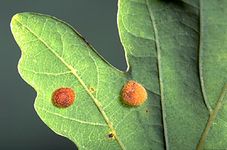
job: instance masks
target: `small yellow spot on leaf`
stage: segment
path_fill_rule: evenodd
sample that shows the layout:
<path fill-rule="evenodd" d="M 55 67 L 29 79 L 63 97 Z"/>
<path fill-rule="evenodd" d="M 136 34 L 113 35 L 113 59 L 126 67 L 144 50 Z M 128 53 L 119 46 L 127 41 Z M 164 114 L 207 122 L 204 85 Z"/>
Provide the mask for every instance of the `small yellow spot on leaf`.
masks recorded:
<path fill-rule="evenodd" d="M 95 88 L 94 88 L 90 86 L 89 89 L 89 90 L 91 93 L 95 93 L 96 92 Z"/>

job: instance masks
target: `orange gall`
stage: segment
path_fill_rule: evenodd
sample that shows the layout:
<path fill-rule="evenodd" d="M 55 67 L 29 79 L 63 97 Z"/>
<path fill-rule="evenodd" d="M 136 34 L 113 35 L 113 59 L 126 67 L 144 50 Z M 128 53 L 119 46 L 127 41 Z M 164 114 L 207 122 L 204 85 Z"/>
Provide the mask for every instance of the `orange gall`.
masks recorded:
<path fill-rule="evenodd" d="M 146 101 L 147 97 L 147 92 L 145 88 L 140 84 L 135 81 L 131 80 L 126 83 L 125 84 L 122 89 L 121 94 L 121 95 L 123 102 L 131 106 L 138 106 L 142 104 Z"/>
<path fill-rule="evenodd" d="M 52 95 L 52 101 L 55 106 L 61 108 L 65 108 L 71 106 L 73 103 L 75 98 L 75 94 L 73 90 L 70 88 L 60 88 L 56 90 L 55 90 Z"/>

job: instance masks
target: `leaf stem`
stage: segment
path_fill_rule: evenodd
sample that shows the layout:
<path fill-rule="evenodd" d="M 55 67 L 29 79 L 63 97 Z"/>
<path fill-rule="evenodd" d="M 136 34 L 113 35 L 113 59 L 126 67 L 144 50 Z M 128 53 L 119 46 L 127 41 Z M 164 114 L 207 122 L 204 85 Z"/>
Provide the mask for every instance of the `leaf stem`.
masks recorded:
<path fill-rule="evenodd" d="M 223 104 L 223 101 L 225 96 L 227 92 L 227 84 L 225 84 L 220 96 L 216 105 L 214 109 L 210 114 L 205 130 L 203 132 L 199 142 L 196 149 L 198 150 L 202 150 L 203 148 L 207 137 L 210 129 L 213 124 L 214 120 L 216 119 L 217 115 Z"/>

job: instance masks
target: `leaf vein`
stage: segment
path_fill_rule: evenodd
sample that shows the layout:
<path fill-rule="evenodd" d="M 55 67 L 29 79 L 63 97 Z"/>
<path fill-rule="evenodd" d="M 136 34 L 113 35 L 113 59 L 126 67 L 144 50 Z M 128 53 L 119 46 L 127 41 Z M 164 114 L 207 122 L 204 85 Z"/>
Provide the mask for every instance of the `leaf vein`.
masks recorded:
<path fill-rule="evenodd" d="M 115 139 L 119 145 L 122 150 L 124 150 L 126 149 L 124 145 L 119 138 L 114 128 L 113 127 L 112 122 L 110 122 L 110 121 L 103 109 L 100 103 L 93 95 L 89 90 L 88 88 L 81 78 L 77 72 L 77 70 L 67 63 L 63 58 L 59 56 L 59 54 L 54 51 L 44 40 L 39 37 L 28 27 L 24 25 L 18 20 L 15 19 L 17 22 L 23 26 L 42 43 L 47 47 L 47 49 L 51 51 L 65 66 L 73 73 L 80 83 L 84 88 L 91 98 L 99 111 L 102 115 L 105 121 L 109 127 L 112 131 L 113 132 L 115 132 Z"/>
<path fill-rule="evenodd" d="M 104 127 L 108 125 L 105 124 L 93 122 L 90 122 L 82 120 L 69 117 L 66 117 L 58 113 L 55 113 L 47 110 L 41 107 L 36 106 L 36 108 L 40 109 L 41 110 L 46 112 L 47 113 L 60 117 L 64 119 L 73 121 L 83 124 L 91 125 L 98 126 L 104 126 Z"/>
<path fill-rule="evenodd" d="M 36 74 L 49 75 L 56 76 L 69 74 L 73 73 L 71 71 L 59 72 L 60 73 L 48 72 L 38 72 L 33 70 L 27 69 L 20 67 L 21 71 L 22 70 Z"/>
<path fill-rule="evenodd" d="M 154 35 L 156 44 L 157 56 L 158 64 L 157 64 L 159 72 L 159 77 L 161 98 L 162 115 L 163 128 L 164 134 L 165 146 L 167 150 L 169 149 L 168 142 L 168 134 L 166 124 L 166 119 L 165 121 L 166 116 L 164 106 L 163 97 L 164 99 L 163 90 L 163 83 L 161 73 L 162 75 L 161 70 L 161 63 L 160 65 L 161 56 L 160 58 L 161 54 L 160 56 L 161 49 L 159 39 L 158 30 L 156 25 L 155 18 L 152 11 L 151 10 L 149 5 L 149 1 L 147 0 L 146 0 L 146 4 L 147 10 L 148 11 L 150 15 L 150 19 L 152 23 L 154 31 Z"/>

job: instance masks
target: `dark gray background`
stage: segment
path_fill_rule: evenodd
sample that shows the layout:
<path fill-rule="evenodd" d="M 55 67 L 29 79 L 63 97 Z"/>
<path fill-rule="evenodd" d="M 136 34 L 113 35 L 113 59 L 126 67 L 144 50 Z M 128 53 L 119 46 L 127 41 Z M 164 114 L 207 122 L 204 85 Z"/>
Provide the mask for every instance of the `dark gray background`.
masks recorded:
<path fill-rule="evenodd" d="M 117 0 L 0 0 L 0 149 L 3 150 L 56 150 L 70 150 L 76 149 L 75 145 L 70 141 L 53 133 L 39 118 L 33 108 L 33 105 L 36 94 L 34 90 L 21 79 L 17 70 L 17 65 L 20 55 L 20 51 L 13 38 L 10 29 L 10 20 L 13 15 L 19 12 L 32 11 L 52 15 L 69 23 L 87 39 L 96 49 L 100 54 L 116 67 L 122 70 L 126 69 L 123 49 L 120 42 L 117 29 L 117 23 L 116 19 L 117 15 Z"/>

